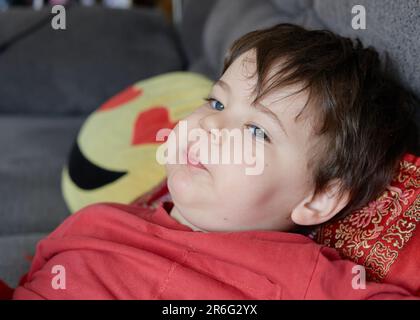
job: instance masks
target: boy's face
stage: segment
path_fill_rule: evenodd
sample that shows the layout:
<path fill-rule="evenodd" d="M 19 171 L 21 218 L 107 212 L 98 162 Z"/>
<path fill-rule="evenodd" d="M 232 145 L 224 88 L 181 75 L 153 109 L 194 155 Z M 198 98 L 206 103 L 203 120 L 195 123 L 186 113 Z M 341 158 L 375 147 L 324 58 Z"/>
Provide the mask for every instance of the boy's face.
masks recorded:
<path fill-rule="evenodd" d="M 205 169 L 195 167 L 189 164 L 167 164 L 168 185 L 174 204 L 171 216 L 194 230 L 213 231 L 271 230 L 286 231 L 295 226 L 290 217 L 293 210 L 313 189 L 312 175 L 307 166 L 310 154 L 310 149 L 316 141 L 312 134 L 311 121 L 306 116 L 306 110 L 297 122 L 294 117 L 302 110 L 307 98 L 306 92 L 288 96 L 298 88 L 290 88 L 278 91 L 266 96 L 260 101 L 261 105 L 252 106 L 253 97 L 252 91 L 257 81 L 256 77 L 250 78 L 256 68 L 254 51 L 250 51 L 237 58 L 213 87 L 209 97 L 215 100 L 206 103 L 185 119 L 189 130 L 200 128 L 211 136 L 210 129 L 239 129 L 251 138 L 254 144 L 264 148 L 263 156 L 254 153 L 263 163 L 262 173 L 255 175 L 248 175 L 244 169 L 251 166 L 244 162 L 240 164 L 205 164 Z M 222 149 L 223 144 L 230 142 L 221 138 L 212 142 L 209 137 L 208 150 Z M 264 129 L 265 135 L 256 129 Z M 195 158 L 200 158 L 199 154 L 195 152 Z M 187 142 L 190 147 L 195 142 Z M 179 124 L 175 130 L 179 130 Z"/>

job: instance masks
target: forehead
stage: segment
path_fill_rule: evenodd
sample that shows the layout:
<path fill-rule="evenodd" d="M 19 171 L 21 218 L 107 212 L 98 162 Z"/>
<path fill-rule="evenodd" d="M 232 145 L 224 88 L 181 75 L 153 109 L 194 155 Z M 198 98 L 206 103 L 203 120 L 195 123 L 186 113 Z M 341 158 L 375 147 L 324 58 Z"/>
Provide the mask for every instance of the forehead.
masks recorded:
<path fill-rule="evenodd" d="M 233 97 L 248 103 L 252 104 L 256 96 L 254 90 L 258 82 L 256 57 L 255 50 L 250 50 L 239 56 L 229 67 L 220 79 L 227 84 L 231 88 L 230 93 Z M 297 92 L 302 89 L 302 85 L 297 84 L 275 89 L 262 97 L 259 102 L 277 114 L 281 115 L 286 113 L 292 117 L 297 117 L 304 107 L 308 100 L 308 95 L 307 91 Z M 268 72 L 267 79 L 271 79 L 279 69 L 280 66 L 273 66 Z M 303 114 L 299 117 L 306 118 L 309 114 L 308 110 L 310 106 L 308 105 Z"/>

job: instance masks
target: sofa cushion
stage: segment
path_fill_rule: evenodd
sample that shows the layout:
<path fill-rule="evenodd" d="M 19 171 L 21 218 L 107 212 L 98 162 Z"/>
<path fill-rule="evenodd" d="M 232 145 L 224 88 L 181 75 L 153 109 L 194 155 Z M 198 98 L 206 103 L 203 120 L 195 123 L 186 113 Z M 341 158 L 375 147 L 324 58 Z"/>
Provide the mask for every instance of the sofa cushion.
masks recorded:
<path fill-rule="evenodd" d="M 45 10 L 39 13 L 29 9 L 13 9 L 0 13 L 0 46 L 9 39 L 23 32 L 31 31 L 0 53 L 0 112 L 16 113 L 57 114 L 86 114 L 94 110 L 99 104 L 135 81 L 165 72 L 183 69 L 184 63 L 177 44 L 174 31 L 165 20 L 164 15 L 151 9 L 118 10 L 95 7 L 90 8 L 74 6 L 67 9 L 67 30 L 53 30 L 49 20 L 44 21 L 40 28 L 38 22 L 45 18 Z"/>
<path fill-rule="evenodd" d="M 182 47 L 188 59 L 188 66 L 195 64 L 198 58 L 199 60 L 203 53 L 203 33 L 209 13 L 216 2 L 215 0 L 202 0 L 198 1 L 194 0 L 182 0 L 182 20 L 178 28 L 178 32 L 182 45 Z"/>
<path fill-rule="evenodd" d="M 69 214 L 61 195 L 60 186 L 61 169 L 84 117 L 40 117 L 12 116 L 0 115 L 0 144 L 1 148 L 0 165 L 0 193 L 1 197 L 0 216 L 0 236 L 5 235 L 39 232 L 50 232 Z"/>
<path fill-rule="evenodd" d="M 9 287 L 14 288 L 16 287 L 19 281 L 29 270 L 32 257 L 35 253 L 36 246 L 39 240 L 40 240 L 48 234 L 40 233 L 29 233 L 27 234 L 22 234 L 6 235 L 0 236 L 0 250 L 1 254 L 0 265 L 0 281 L 3 280 Z"/>
<path fill-rule="evenodd" d="M 382 56 L 387 65 L 388 71 L 399 78 L 403 84 L 410 88 L 420 97 L 420 65 L 419 61 L 420 57 L 420 25 L 419 20 L 420 2 L 416 0 L 345 0 L 341 1 L 329 0 L 314 0 L 313 7 L 317 15 L 321 19 L 328 29 L 347 37 L 358 37 L 366 45 L 371 45 L 375 47 Z M 366 9 L 366 30 L 354 30 L 351 26 L 351 21 L 354 15 L 350 12 L 355 5 L 363 5 Z"/>
<path fill-rule="evenodd" d="M 207 20 L 203 35 L 203 41 L 205 59 L 207 60 L 213 71 L 211 75 L 212 78 L 219 77 L 222 70 L 223 62 L 226 53 L 233 41 L 245 34 L 256 29 L 268 27 L 279 22 L 290 22 L 294 21 L 293 17 L 279 11 L 268 1 L 263 1 L 245 0 L 239 1 L 219 0 L 214 6 Z"/>

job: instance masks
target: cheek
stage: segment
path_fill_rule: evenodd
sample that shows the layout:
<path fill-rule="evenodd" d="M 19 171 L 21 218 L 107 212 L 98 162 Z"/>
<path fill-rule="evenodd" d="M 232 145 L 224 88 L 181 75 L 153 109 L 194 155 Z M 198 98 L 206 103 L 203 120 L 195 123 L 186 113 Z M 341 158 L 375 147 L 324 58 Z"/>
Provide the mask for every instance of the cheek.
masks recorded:
<path fill-rule="evenodd" d="M 265 201 L 269 207 L 281 207 L 284 212 L 290 212 L 307 194 L 310 191 L 312 175 L 308 172 L 304 163 L 299 157 L 291 152 L 278 158 L 273 162 L 268 162 L 265 168 L 264 177 L 266 186 L 265 187 L 266 196 Z"/>
<path fill-rule="evenodd" d="M 192 123 L 198 123 L 199 120 L 207 114 L 209 110 L 208 108 L 205 104 L 196 109 L 196 110 L 186 117 L 183 119 L 185 120 Z"/>
<path fill-rule="evenodd" d="M 272 156 L 267 155 L 263 164 L 263 169 L 261 174 L 253 175 L 249 175 L 245 174 L 245 169 L 248 165 L 236 166 L 228 166 L 223 169 L 223 165 L 217 173 L 217 178 L 215 182 L 218 190 L 228 190 L 229 194 L 234 195 L 238 195 L 238 197 L 233 196 L 231 201 L 235 202 L 237 200 L 250 207 L 267 205 L 270 206 L 277 202 L 281 202 L 297 196 L 296 191 L 301 186 L 301 173 L 297 174 L 293 168 L 281 166 L 280 160 Z"/>
<path fill-rule="evenodd" d="M 215 192 L 219 200 L 223 201 L 223 203 L 230 204 L 234 208 L 240 208 L 253 207 L 260 204 L 264 200 L 266 191 L 271 189 L 273 187 L 264 173 L 260 175 L 246 175 L 245 170 L 246 166 L 242 166 L 220 165 L 215 176 L 214 183 Z"/>
<path fill-rule="evenodd" d="M 233 174 L 231 169 L 229 176 L 225 178 L 223 185 L 217 186 L 217 202 L 214 207 L 220 206 L 217 211 L 212 213 L 213 217 L 217 216 L 219 221 L 226 223 L 231 227 L 236 228 L 244 228 L 248 229 L 264 225 L 274 219 L 272 215 L 277 214 L 279 206 L 273 205 L 271 196 L 276 186 L 268 181 L 264 175 L 260 176 L 245 176 L 241 170 Z M 273 212 L 273 207 L 276 210 Z"/>
<path fill-rule="evenodd" d="M 310 184 L 312 178 L 311 174 L 307 169 L 303 162 L 297 158 L 294 160 L 290 161 L 279 170 L 279 174 L 278 176 L 280 185 L 282 188 L 286 188 L 294 192 L 303 193 L 307 191 Z"/>

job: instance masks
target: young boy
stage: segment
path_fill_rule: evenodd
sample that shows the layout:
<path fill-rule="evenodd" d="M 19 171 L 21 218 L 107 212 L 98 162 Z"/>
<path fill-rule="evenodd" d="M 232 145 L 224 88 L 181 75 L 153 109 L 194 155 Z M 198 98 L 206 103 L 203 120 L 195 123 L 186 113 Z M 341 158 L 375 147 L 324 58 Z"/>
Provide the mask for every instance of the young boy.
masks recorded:
<path fill-rule="evenodd" d="M 333 249 L 322 247 L 296 231 L 301 227 L 318 225 L 363 206 L 382 192 L 391 179 L 399 159 L 409 149 L 409 140 L 416 135 L 410 120 L 410 95 L 387 78 L 381 70 L 377 53 L 372 49 L 363 49 L 361 44 L 325 31 L 308 31 L 295 25 L 281 24 L 268 29 L 249 33 L 235 42 L 226 59 L 222 77 L 214 85 L 206 103 L 185 119 L 189 130 L 199 129 L 210 137 L 212 147 L 219 151 L 229 141 L 222 135 L 216 136 L 217 130 L 239 128 L 257 146 L 264 146 L 262 174 L 247 175 L 244 170 L 247 164 L 220 164 L 204 161 L 201 152 L 191 151 L 204 142 L 188 143 L 186 147 L 177 149 L 178 153 L 187 154 L 187 164 L 167 164 L 167 185 L 171 198 L 155 208 L 149 206 L 113 204 L 99 204 L 88 206 L 69 218 L 50 235 L 39 243 L 26 283 L 15 290 L 14 299 L 326 299 L 413 298 L 407 289 L 387 284 L 367 283 L 365 290 L 354 286 L 355 264 L 341 259 Z M 257 160 L 263 155 L 252 152 Z"/>

